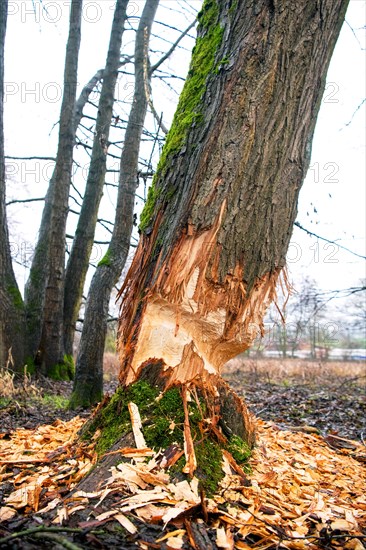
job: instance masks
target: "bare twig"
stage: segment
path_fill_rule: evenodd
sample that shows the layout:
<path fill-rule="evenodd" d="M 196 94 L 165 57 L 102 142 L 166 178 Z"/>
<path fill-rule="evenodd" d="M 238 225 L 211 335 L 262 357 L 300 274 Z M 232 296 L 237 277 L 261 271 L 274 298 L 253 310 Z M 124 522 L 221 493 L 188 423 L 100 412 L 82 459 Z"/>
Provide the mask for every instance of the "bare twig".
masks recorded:
<path fill-rule="evenodd" d="M 333 241 L 318 235 L 303 227 L 299 222 L 295 222 L 294 225 L 308 234 L 308 235 L 313 236 L 330 244 L 333 244 L 338 247 L 354 255 L 363 259 L 366 259 L 366 256 L 364 256 L 353 251 L 335 241 Z"/>
<path fill-rule="evenodd" d="M 63 532 L 76 533 L 83 533 L 82 529 L 78 528 L 56 527 L 47 527 L 43 525 L 33 528 L 25 529 L 27 530 L 17 532 L 2 538 L 0 538 L 0 546 L 18 538 L 29 536 L 33 535 L 37 533 L 46 533 L 44 532 L 51 533 Z"/>
<path fill-rule="evenodd" d="M 57 159 L 53 157 L 35 156 L 26 157 L 16 156 L 5 156 L 6 159 L 15 160 L 34 160 L 51 161 L 55 162 L 56 160 Z"/>
<path fill-rule="evenodd" d="M 13 204 L 22 203 L 26 203 L 40 201 L 44 201 L 45 199 L 45 197 L 38 197 L 40 198 L 36 198 L 22 199 L 12 200 L 6 203 L 6 206 L 9 206 Z"/>
<path fill-rule="evenodd" d="M 170 56 L 174 51 L 180 42 L 196 24 L 196 20 L 194 20 L 178 38 L 176 41 L 167 52 L 163 55 L 161 59 L 152 66 L 151 65 L 150 71 L 150 75 L 164 63 Z"/>

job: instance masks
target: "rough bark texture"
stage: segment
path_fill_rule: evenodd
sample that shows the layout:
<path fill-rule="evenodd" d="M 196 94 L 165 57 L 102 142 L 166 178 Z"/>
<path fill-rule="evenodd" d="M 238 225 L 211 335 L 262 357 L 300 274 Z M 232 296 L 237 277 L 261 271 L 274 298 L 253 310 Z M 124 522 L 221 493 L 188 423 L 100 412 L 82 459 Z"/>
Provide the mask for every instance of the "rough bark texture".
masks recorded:
<path fill-rule="evenodd" d="M 159 2 L 159 0 L 149 0 L 145 5 L 140 21 L 136 37 L 135 48 L 135 88 L 133 100 L 125 135 L 121 161 L 119 185 L 114 229 L 107 253 L 98 266 L 91 282 L 87 300 L 83 327 L 76 367 L 74 387 L 70 403 L 73 408 L 79 405 L 88 406 L 100 401 L 102 394 L 104 345 L 106 334 L 109 302 L 113 286 L 117 283 L 127 258 L 133 226 L 133 217 L 136 187 L 138 182 L 138 157 L 142 132 L 148 103 L 146 86 L 149 86 L 148 59 L 149 43 L 151 28 Z"/>
<path fill-rule="evenodd" d="M 27 342 L 29 355 L 36 358 L 45 374 L 56 375 L 55 367 L 62 364 L 64 359 L 63 336 L 63 310 L 65 259 L 65 233 L 68 210 L 68 201 L 72 170 L 74 137 L 75 103 L 76 99 L 78 56 L 80 44 L 81 32 L 82 0 L 73 0 L 71 5 L 69 34 L 66 52 L 64 79 L 64 91 L 61 109 L 58 148 L 55 166 L 47 194 L 39 234 L 26 291 L 26 304 L 28 337 Z"/>
<path fill-rule="evenodd" d="M 267 307 L 275 295 L 275 288 L 285 264 L 286 254 L 296 214 L 298 195 L 309 164 L 312 138 L 330 59 L 348 4 L 347 0 L 286 0 L 282 2 L 242 0 L 228 2 L 206 1 L 199 17 L 200 25 L 189 73 L 141 221 L 142 234 L 134 260 L 121 292 L 124 296 L 119 333 L 122 385 L 128 385 L 138 379 L 142 369 L 158 359 L 164 364 L 166 387 L 177 385 L 207 387 L 213 394 L 220 385 L 220 370 L 227 360 L 248 348 L 256 335 L 263 328 L 262 320 Z"/>
<path fill-rule="evenodd" d="M 72 355 L 75 327 L 79 312 L 86 275 L 89 265 L 89 260 L 93 244 L 100 201 L 102 197 L 105 178 L 108 142 L 113 110 L 114 96 L 120 62 L 120 53 L 128 0 L 118 0 L 116 4 L 106 64 L 103 74 L 103 81 L 98 109 L 93 146 L 84 197 L 72 247 L 67 265 L 65 280 L 64 313 L 64 341 L 66 354 Z"/>
<path fill-rule="evenodd" d="M 4 107 L 4 49 L 7 19 L 8 1 L 4 0 L 0 8 L 1 15 L 0 28 L 0 368 L 5 365 L 11 351 L 15 366 L 18 370 L 23 366 L 24 316 L 23 300 L 19 291 L 13 270 L 10 250 L 5 201 L 5 189 L 6 185 L 5 178 L 4 139 L 4 121 L 3 117 Z"/>

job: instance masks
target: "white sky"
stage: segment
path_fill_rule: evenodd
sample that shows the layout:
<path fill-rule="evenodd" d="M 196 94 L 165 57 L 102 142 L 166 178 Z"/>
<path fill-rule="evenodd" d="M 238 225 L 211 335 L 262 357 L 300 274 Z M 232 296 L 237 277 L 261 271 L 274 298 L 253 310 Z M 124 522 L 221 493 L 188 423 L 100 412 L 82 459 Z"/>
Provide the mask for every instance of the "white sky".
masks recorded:
<path fill-rule="evenodd" d="M 364 0 L 351 0 L 346 19 L 329 69 L 327 89 L 321 107 L 314 139 L 311 167 L 301 192 L 298 219 L 300 224 L 365 256 L 365 104 L 356 112 L 365 97 L 365 6 Z M 43 0 L 47 13 L 40 10 L 37 2 L 35 13 L 32 0 L 9 0 L 8 26 L 6 40 L 6 73 L 5 134 L 6 154 L 16 156 L 55 156 L 58 128 L 51 129 L 59 118 L 69 7 L 69 1 L 63 0 L 52 1 Z M 309 237 L 295 227 L 287 265 L 296 284 L 305 274 L 314 277 L 323 290 L 346 288 L 357 284 L 359 279 L 366 276 L 364 261 L 325 243 Z M 104 67 L 114 4 L 113 0 L 85 1 L 78 81 L 82 86 L 100 68 Z M 10 165 L 8 199 L 44 195 L 51 169 L 35 162 Z M 40 221 L 42 203 L 34 203 L 30 206 L 14 205 L 9 207 L 13 248 L 19 256 L 29 255 Z M 157 19 L 164 19 L 183 30 L 189 21 L 170 10 L 177 6 L 189 5 L 198 10 L 201 1 L 184 1 L 162 0 Z M 154 88 L 154 101 L 157 112 L 164 111 L 164 118 L 168 123 L 175 109 L 161 88 Z M 188 52 L 182 50 L 174 55 L 168 64 L 171 69 L 185 71 L 189 62 Z M 144 2 L 136 0 L 129 5 L 129 15 L 139 15 Z M 133 79 L 123 82 L 122 94 L 129 95 L 133 89 Z M 24 269 L 16 267 L 21 290 L 27 274 Z M 169 32 L 155 25 L 153 30 L 163 38 L 169 38 Z M 108 209 L 108 201 L 113 202 L 113 193 L 106 192 L 103 206 Z M 26 170 L 34 170 L 36 174 L 26 174 Z"/>

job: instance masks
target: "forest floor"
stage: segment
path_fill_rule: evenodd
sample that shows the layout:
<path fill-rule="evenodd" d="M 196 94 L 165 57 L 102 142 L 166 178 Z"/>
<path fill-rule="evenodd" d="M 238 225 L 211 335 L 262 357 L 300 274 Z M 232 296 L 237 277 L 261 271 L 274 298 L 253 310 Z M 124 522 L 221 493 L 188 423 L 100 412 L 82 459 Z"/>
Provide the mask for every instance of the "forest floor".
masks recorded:
<path fill-rule="evenodd" d="M 282 549 L 289 548 L 347 548 L 351 550 L 366 548 L 366 516 L 361 531 L 359 525 L 354 534 L 344 538 L 347 520 L 349 528 L 354 519 L 351 512 L 339 515 L 340 520 L 324 519 L 318 511 L 317 521 L 325 522 L 319 536 L 301 540 L 304 531 L 293 529 L 290 538 L 278 527 L 274 528 L 277 510 L 268 507 L 268 501 L 255 509 L 259 511 L 251 519 L 254 528 L 261 511 L 264 515 L 261 522 L 267 523 L 268 533 L 262 533 L 258 526 L 252 538 L 230 533 L 235 522 L 226 509 L 224 527 L 204 530 L 200 519 L 195 524 L 194 531 L 185 524 L 172 524 L 169 535 L 165 540 L 161 523 L 139 526 L 139 540 L 133 532 L 134 526 L 120 516 L 119 527 L 100 514 L 93 531 L 86 527 L 86 522 L 62 523 L 75 528 L 75 534 L 69 534 L 57 527 L 57 522 L 34 515 L 34 506 L 22 496 L 17 504 L 9 497 L 36 469 L 37 460 L 43 464 L 43 477 L 47 478 L 48 458 L 62 454 L 61 449 L 73 449 L 74 457 L 81 457 L 76 469 L 80 472 L 86 464 L 89 451 L 84 449 L 82 455 L 70 441 L 70 433 L 75 434 L 91 411 L 69 411 L 66 407 L 73 383 L 25 378 L 16 381 L 6 372 L 0 378 L 0 439 L 5 445 L 16 444 L 28 439 L 28 450 L 22 454 L 32 454 L 32 437 L 45 452 L 48 444 L 59 436 L 58 446 L 49 447 L 47 458 L 7 459 L 0 445 L 0 548 L 22 549 L 41 548 L 146 548 L 195 548 L 199 549 L 232 548 Z M 283 462 L 291 452 L 295 453 L 291 460 L 293 465 L 302 449 L 311 462 L 312 445 L 320 445 L 315 458 L 328 449 L 335 455 L 324 455 L 324 476 L 330 475 L 330 464 L 339 459 L 348 473 L 355 467 L 355 488 L 366 475 L 366 451 L 364 447 L 366 438 L 366 367 L 359 362 L 345 363 L 336 362 L 322 363 L 297 360 L 273 360 L 235 359 L 227 365 L 224 376 L 237 393 L 242 396 L 258 420 L 259 433 L 266 439 L 267 450 L 261 458 L 254 459 L 253 466 L 257 476 L 269 476 L 260 472 L 260 462 L 265 460 L 270 449 L 277 453 L 278 460 Z M 112 394 L 117 385 L 118 364 L 115 357 L 109 353 L 105 359 L 105 392 Z M 353 496 L 361 510 L 366 510 L 366 500 L 355 491 Z M 48 532 L 39 532 L 45 525 L 52 526 Z M 37 499 L 41 499 L 45 489 L 40 487 Z M 310 516 L 301 511 L 298 504 L 299 517 Z M 218 511 L 210 515 L 218 522 Z M 67 446 L 62 439 L 63 430 L 66 434 Z M 35 533 L 23 534 L 29 529 L 36 529 Z M 292 533 L 301 535 L 296 541 Z M 280 499 L 279 482 L 276 491 Z M 43 484 L 52 486 L 50 479 Z M 112 503 L 106 498 L 106 506 Z"/>
<path fill-rule="evenodd" d="M 334 434 L 345 438 L 366 441 L 366 365 L 362 362 L 313 362 L 301 360 L 236 359 L 228 363 L 223 376 L 240 396 L 244 398 L 251 411 L 258 417 L 266 421 L 272 421 L 281 426 L 317 428 L 321 434 Z M 69 420 L 77 414 L 88 418 L 89 411 L 70 411 L 66 408 L 72 387 L 72 382 L 57 382 L 43 378 L 38 380 L 21 379 L 15 383 L 11 382 L 8 389 L 3 379 L 3 390 L 0 390 L 0 420 L 1 432 L 8 432 L 18 428 L 32 429 L 41 424 L 52 424 L 56 419 Z M 112 395 L 117 386 L 118 368 L 117 357 L 112 354 L 106 354 L 104 392 Z"/>

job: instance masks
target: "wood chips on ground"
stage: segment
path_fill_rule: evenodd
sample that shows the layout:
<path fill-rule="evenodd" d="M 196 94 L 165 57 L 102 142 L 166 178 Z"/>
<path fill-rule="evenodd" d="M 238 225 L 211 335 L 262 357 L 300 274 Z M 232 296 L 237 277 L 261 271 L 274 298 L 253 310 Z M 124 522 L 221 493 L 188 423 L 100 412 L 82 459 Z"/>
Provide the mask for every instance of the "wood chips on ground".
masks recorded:
<path fill-rule="evenodd" d="M 53 525 L 66 525 L 71 516 L 81 510 L 88 510 L 88 520 L 77 524 L 84 529 L 89 523 L 99 525 L 108 521 L 116 521 L 131 535 L 138 536 L 139 524 L 152 522 L 162 524 L 162 535 L 156 539 L 156 545 L 165 544 L 166 548 L 200 547 L 194 524 L 200 526 L 205 521 L 210 532 L 214 532 L 216 548 L 233 549 L 265 548 L 312 549 L 325 547 L 358 550 L 364 549 L 366 530 L 366 447 L 356 442 L 346 442 L 333 449 L 325 439 L 315 434 L 280 430 L 276 425 L 257 420 L 257 446 L 250 461 L 252 473 L 246 477 L 234 472 L 227 457 L 223 459 L 224 478 L 214 499 L 202 498 L 197 479 L 172 483 L 165 465 L 169 462 L 149 449 L 127 449 L 123 456 L 126 461 L 111 469 L 109 479 L 93 493 L 76 491 L 72 496 L 68 494 L 95 463 L 96 456 L 92 445 L 80 444 L 77 439 L 77 433 L 84 421 L 77 417 L 67 422 L 60 421 L 31 430 L 18 429 L 9 436 L 0 435 L 0 488 L 7 486 L 0 508 L 0 522 L 6 522 L 21 514 L 35 515 L 39 523 L 52 512 Z M 102 508 L 111 494 L 120 496 L 110 509 Z"/>

